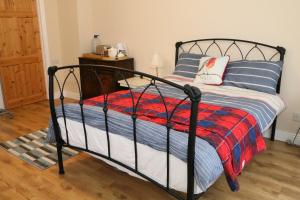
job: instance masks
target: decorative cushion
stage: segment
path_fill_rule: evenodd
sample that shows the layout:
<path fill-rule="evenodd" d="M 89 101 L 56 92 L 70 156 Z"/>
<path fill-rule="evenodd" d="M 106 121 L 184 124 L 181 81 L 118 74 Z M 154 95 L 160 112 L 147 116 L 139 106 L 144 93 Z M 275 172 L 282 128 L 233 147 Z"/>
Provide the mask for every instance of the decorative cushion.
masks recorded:
<path fill-rule="evenodd" d="M 229 56 L 224 56 L 222 57 L 204 57 L 200 59 L 199 70 L 194 81 L 194 82 L 199 83 L 214 85 L 218 85 L 222 84 L 223 80 L 223 75 L 226 67 L 229 61 Z"/>
<path fill-rule="evenodd" d="M 226 70 L 224 80 L 224 85 L 233 86 L 254 90 L 271 94 L 276 94 L 276 90 L 279 77 L 282 69 L 283 63 L 282 61 L 272 62 L 274 61 L 248 61 L 237 61 L 229 63 Z"/>
<path fill-rule="evenodd" d="M 199 68 L 199 62 L 202 57 L 204 57 L 205 56 L 200 54 L 186 53 L 184 52 L 179 55 L 178 61 L 176 65 L 175 70 L 173 73 L 173 74 L 189 78 L 195 78 Z"/>

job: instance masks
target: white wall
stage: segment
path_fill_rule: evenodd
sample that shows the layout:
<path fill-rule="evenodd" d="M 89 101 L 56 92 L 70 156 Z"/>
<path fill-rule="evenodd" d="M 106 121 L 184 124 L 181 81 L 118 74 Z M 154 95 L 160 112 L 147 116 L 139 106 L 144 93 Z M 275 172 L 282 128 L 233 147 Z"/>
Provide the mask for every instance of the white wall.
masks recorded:
<path fill-rule="evenodd" d="M 58 0 L 58 4 L 59 26 L 61 47 L 61 65 L 67 65 L 74 64 L 78 63 L 79 49 L 79 42 L 78 23 L 78 19 L 77 6 L 76 1 L 72 0 L 62 0 L 64 1 Z"/>
<path fill-rule="evenodd" d="M 92 8 L 90 3 L 89 5 L 89 0 L 44 0 L 45 6 L 45 15 L 47 27 L 48 42 L 49 50 L 49 65 L 63 66 L 68 65 L 78 64 L 78 57 L 83 53 L 90 52 L 91 40 L 93 34 L 92 25 Z M 77 92 L 78 90 L 77 85 L 74 79 L 69 79 L 71 83 L 66 84 L 67 90 L 69 92 Z M 66 74 L 61 72 L 57 75 L 61 77 L 60 80 L 64 80 Z"/>
<path fill-rule="evenodd" d="M 93 25 L 92 4 L 92 0 L 44 0 L 45 4 L 45 11 L 47 27 L 48 40 L 50 59 L 50 65 L 56 65 L 60 66 L 64 65 L 77 64 L 78 62 L 78 58 L 82 53 L 86 53 L 91 51 L 91 40 L 94 34 Z"/>
<path fill-rule="evenodd" d="M 79 53 L 81 54 L 86 53 L 90 53 L 92 49 L 91 47 L 93 35 L 94 35 L 94 27 L 93 20 L 94 22 L 93 15 L 93 8 L 92 0 L 77 0 L 77 4 L 78 22 L 79 44 Z"/>
<path fill-rule="evenodd" d="M 300 93 L 295 86 L 299 85 L 300 75 L 299 63 L 300 63 L 299 49 L 300 43 L 300 27 L 298 26 L 300 17 L 300 1 L 296 0 L 228 0 L 224 1 L 214 0 L 189 0 L 185 1 L 179 0 L 153 0 L 149 1 L 133 0 L 122 1 L 114 0 L 93 0 L 94 18 L 94 31 L 102 33 L 104 41 L 108 43 L 115 43 L 118 41 L 122 41 L 127 44 L 130 54 L 135 58 L 137 70 L 154 73 L 149 69 L 152 54 L 157 51 L 162 55 L 166 68 L 164 73 L 169 73 L 174 67 L 174 60 L 175 50 L 174 45 L 176 41 L 204 38 L 219 37 L 237 38 L 256 41 L 266 43 L 272 45 L 281 45 L 287 48 L 286 60 L 283 73 L 282 88 L 281 95 L 288 107 L 285 112 L 280 115 L 279 124 L 279 129 L 294 132 L 300 124 L 292 121 L 292 112 L 300 112 Z"/>
<path fill-rule="evenodd" d="M 44 13 L 46 21 L 47 34 L 47 38 L 45 38 L 45 39 L 48 44 L 49 58 L 49 65 L 53 66 L 56 65 L 60 65 L 62 57 L 61 41 L 60 30 L 60 17 L 58 7 L 58 1 L 56 0 L 43 0 L 44 2 L 44 11 L 40 11 Z"/>

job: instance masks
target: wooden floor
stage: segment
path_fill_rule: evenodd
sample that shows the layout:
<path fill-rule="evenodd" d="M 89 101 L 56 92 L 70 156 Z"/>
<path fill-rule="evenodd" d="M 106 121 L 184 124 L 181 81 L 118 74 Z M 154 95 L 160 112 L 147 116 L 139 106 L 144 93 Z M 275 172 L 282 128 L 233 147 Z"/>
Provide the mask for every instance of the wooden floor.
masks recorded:
<path fill-rule="evenodd" d="M 87 200 L 91 199 L 124 200 L 128 199 L 137 200 L 168 200 L 174 199 L 152 184 L 139 180 L 119 171 L 88 155 L 83 153 L 65 162 L 65 166 L 66 174 L 62 176 L 58 175 L 56 166 L 44 171 L 39 170 L 29 165 L 5 151 L 0 149 L 0 200 L 5 200 L 14 199 L 20 200 L 27 199 L 41 199 L 45 200 L 50 199 L 58 200 L 63 199 L 83 199 Z M 230 200 L 244 199 L 255 200 L 272 200 L 276 199 L 285 200 L 300 200 L 300 148 L 288 146 L 287 144 L 280 142 L 268 142 L 268 150 L 256 157 L 244 171 L 239 180 L 241 189 L 236 194 L 230 191 L 224 178 L 224 176 L 216 182 L 202 198 L 209 200 L 215 199 Z M 1 117 L 0 122 L 0 141 L 9 140 L 36 130 L 47 127 L 49 115 L 48 102 L 41 102 L 13 110 L 15 116 L 14 120 Z"/>

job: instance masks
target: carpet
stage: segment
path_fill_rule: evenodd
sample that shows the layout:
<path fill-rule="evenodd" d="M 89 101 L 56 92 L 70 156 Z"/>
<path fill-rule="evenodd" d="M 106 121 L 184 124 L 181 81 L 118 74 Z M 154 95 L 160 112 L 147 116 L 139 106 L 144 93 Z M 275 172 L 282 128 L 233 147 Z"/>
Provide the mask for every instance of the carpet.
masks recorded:
<path fill-rule="evenodd" d="M 0 142 L 0 147 L 11 153 L 21 159 L 27 163 L 36 167 L 42 170 L 49 168 L 57 163 L 57 153 L 55 144 L 46 143 L 46 137 L 48 129 L 44 129 L 19 137 L 13 140 L 4 142 Z M 63 147 L 62 152 L 63 156 L 63 160 L 66 160 L 78 154 L 79 152 L 68 147 Z"/>

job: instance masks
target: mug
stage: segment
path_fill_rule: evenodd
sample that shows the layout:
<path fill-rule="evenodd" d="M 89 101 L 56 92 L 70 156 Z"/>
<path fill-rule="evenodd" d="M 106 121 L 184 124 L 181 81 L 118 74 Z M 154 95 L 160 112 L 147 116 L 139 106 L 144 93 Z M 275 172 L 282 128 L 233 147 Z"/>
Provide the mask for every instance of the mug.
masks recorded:
<path fill-rule="evenodd" d="M 116 55 L 117 57 L 118 51 L 117 49 L 112 47 L 112 48 L 109 49 L 108 52 L 109 57 L 114 57 L 115 59 Z"/>

